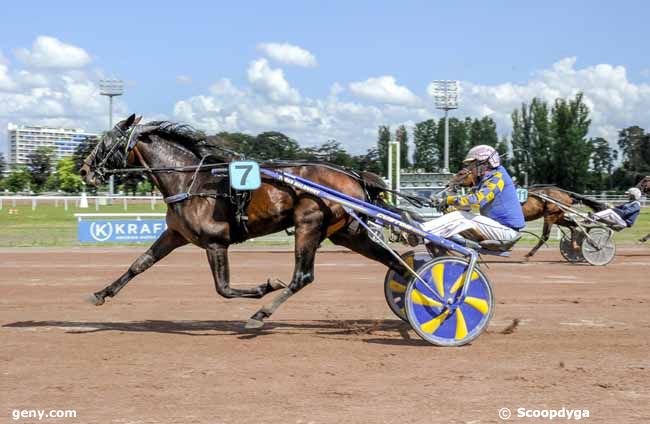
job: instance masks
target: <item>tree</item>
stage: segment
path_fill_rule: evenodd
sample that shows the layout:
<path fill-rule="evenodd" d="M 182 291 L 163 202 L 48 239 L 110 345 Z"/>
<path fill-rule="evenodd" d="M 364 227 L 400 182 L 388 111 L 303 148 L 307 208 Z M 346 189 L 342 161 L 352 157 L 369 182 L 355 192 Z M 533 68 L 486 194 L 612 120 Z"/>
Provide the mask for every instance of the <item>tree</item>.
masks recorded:
<path fill-rule="evenodd" d="M 498 137 L 496 129 L 496 122 L 490 117 L 487 116 L 480 119 L 473 119 L 469 125 L 468 145 L 467 146 L 468 149 L 478 145 L 489 145 L 495 148 L 498 143 Z"/>
<path fill-rule="evenodd" d="M 533 183 L 552 183 L 569 190 L 580 191 L 586 187 L 589 179 L 589 168 L 592 146 L 586 138 L 590 123 L 588 107 L 584 103 L 582 93 L 578 93 L 572 100 L 556 99 L 550 112 L 546 103 L 536 98 L 528 105 L 524 104 L 512 113 L 513 129 L 512 139 L 513 157 L 512 164 L 516 175 L 521 178 L 526 170 Z"/>
<path fill-rule="evenodd" d="M 4 156 L 4 154 L 0 153 L 0 180 L 4 178 L 4 172 L 6 168 L 6 162 Z"/>
<path fill-rule="evenodd" d="M 502 164 L 505 168 L 509 169 L 511 165 L 511 159 L 509 142 L 507 138 L 503 136 L 495 148 L 499 152 L 501 159 Z"/>
<path fill-rule="evenodd" d="M 471 118 L 467 117 L 464 121 L 454 118 L 449 119 L 449 166 L 451 172 L 455 172 L 463 167 L 462 162 L 468 150 L 468 139 L 469 127 L 471 124 Z M 438 120 L 438 126 L 435 139 L 436 146 L 441 153 L 441 169 L 444 164 L 444 144 L 445 122 L 445 118 Z"/>
<path fill-rule="evenodd" d="M 379 150 L 377 148 L 373 148 L 368 150 L 366 154 L 352 157 L 355 164 L 355 168 L 363 171 L 367 171 L 372 172 L 378 175 L 384 175 L 387 169 L 381 167 L 381 163 Z"/>
<path fill-rule="evenodd" d="M 637 179 L 642 174 L 650 172 L 650 134 L 647 134 L 643 128 L 635 125 L 621 130 L 619 133 L 618 145 L 622 153 L 623 167 Z"/>
<path fill-rule="evenodd" d="M 554 140 L 552 157 L 553 161 L 552 175 L 554 183 L 563 188 L 575 191 L 582 191 L 586 185 L 591 154 L 591 146 L 586 138 L 591 120 L 589 118 L 589 110 L 583 101 L 583 93 L 578 93 L 573 100 L 556 99 L 551 114 L 551 132 Z"/>
<path fill-rule="evenodd" d="M 591 167 L 592 173 L 589 184 L 590 188 L 595 189 L 601 189 L 605 187 L 611 187 L 611 180 L 610 176 L 614 168 L 614 164 L 618 157 L 618 152 L 610 147 L 608 141 L 601 137 L 589 139 L 589 143 L 591 144 Z"/>
<path fill-rule="evenodd" d="M 378 136 L 377 145 L 378 157 L 380 164 L 380 168 L 379 175 L 386 175 L 388 167 L 388 149 L 390 141 L 391 135 L 389 126 L 383 125 L 378 128 Z"/>
<path fill-rule="evenodd" d="M 513 151 L 513 155 L 511 163 L 513 168 L 514 174 L 523 181 L 522 175 L 526 172 L 530 173 L 530 167 L 532 164 L 528 163 L 531 151 L 532 141 L 532 132 L 533 122 L 529 110 L 529 105 L 522 103 L 521 108 L 514 110 L 511 116 L 513 129 L 511 143 Z"/>
<path fill-rule="evenodd" d="M 423 169 L 427 172 L 434 172 L 440 168 L 440 152 L 435 142 L 436 132 L 436 125 L 435 120 L 430 119 L 425 121 L 420 122 L 415 125 L 414 134 L 413 133 L 415 149 L 413 157 L 414 161 L 413 168 Z"/>
<path fill-rule="evenodd" d="M 331 140 L 319 146 L 305 149 L 303 155 L 306 160 L 319 160 L 335 164 L 346 167 L 354 167 L 355 165 L 354 159 L 350 156 L 340 144 L 340 143 L 334 140 Z"/>
<path fill-rule="evenodd" d="M 52 172 L 53 166 L 53 160 L 55 153 L 54 149 L 50 147 L 39 147 L 34 151 L 27 155 L 27 168 L 31 176 L 32 188 L 35 191 L 41 191 Z"/>
<path fill-rule="evenodd" d="M 232 133 L 222 132 L 217 134 L 217 137 L 224 141 L 226 148 L 242 154 L 246 157 L 254 157 L 256 150 L 256 138 L 250 135 L 243 133 Z"/>
<path fill-rule="evenodd" d="M 400 148 L 400 168 L 410 168 L 411 164 L 410 163 L 408 152 L 408 133 L 405 126 L 401 124 L 398 128 L 395 133 L 395 141 L 399 142 Z"/>
<path fill-rule="evenodd" d="M 77 193 L 81 191 L 83 186 L 83 183 L 81 178 L 76 171 L 75 166 L 74 158 L 64 158 L 57 162 L 57 171 L 56 175 L 58 180 L 58 185 L 61 190 L 68 193 Z"/>
<path fill-rule="evenodd" d="M 25 166 L 19 165 L 21 166 L 15 166 L 9 176 L 4 179 L 4 184 L 5 188 L 11 192 L 16 193 L 27 190 L 29 186 L 31 179 L 30 173 Z"/>
<path fill-rule="evenodd" d="M 250 154 L 251 157 L 263 160 L 279 159 L 286 160 L 296 159 L 300 156 L 301 150 L 297 142 L 284 134 L 279 132 L 265 132 L 255 136 L 254 149 Z"/>
<path fill-rule="evenodd" d="M 553 154 L 555 141 L 551 132 L 551 124 L 549 116 L 548 104 L 534 97 L 530 105 L 529 114 L 532 125 L 530 129 L 530 143 L 528 159 L 532 168 L 528 171 L 533 182 L 543 182 L 548 181 L 553 178 L 550 174 L 554 170 Z"/>

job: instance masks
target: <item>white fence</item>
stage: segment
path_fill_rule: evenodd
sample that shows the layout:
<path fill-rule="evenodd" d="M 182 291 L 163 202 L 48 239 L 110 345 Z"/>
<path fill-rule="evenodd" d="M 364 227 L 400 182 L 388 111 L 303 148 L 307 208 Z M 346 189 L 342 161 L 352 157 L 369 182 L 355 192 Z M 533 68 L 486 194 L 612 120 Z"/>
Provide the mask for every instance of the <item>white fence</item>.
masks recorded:
<path fill-rule="evenodd" d="M 162 201 L 162 196 L 0 196 L 0 211 L 5 207 L 10 207 L 15 208 L 17 204 L 31 203 L 32 210 L 36 210 L 39 204 L 54 204 L 56 207 L 63 206 L 66 212 L 71 205 L 78 209 L 85 199 L 89 208 L 93 207 L 98 211 L 103 206 L 121 204 L 124 211 L 128 210 L 129 203 L 145 204 L 149 204 L 153 211 L 157 203 Z"/>
<path fill-rule="evenodd" d="M 39 204 L 53 204 L 57 207 L 62 205 L 66 211 L 72 204 L 75 208 L 79 208 L 82 201 L 85 197 L 89 208 L 94 208 L 98 212 L 102 206 L 121 204 L 124 211 L 128 211 L 129 203 L 144 204 L 148 204 L 153 211 L 158 203 L 162 201 L 162 196 L 54 196 L 19 196 L 0 196 L 0 210 L 9 206 L 15 208 L 18 203 L 27 204 L 31 204 L 32 210 L 36 210 Z M 624 203 L 628 200 L 627 196 L 619 195 L 586 195 L 591 199 L 612 204 Z M 650 199 L 644 196 L 641 200 L 642 207 L 650 207 Z"/>

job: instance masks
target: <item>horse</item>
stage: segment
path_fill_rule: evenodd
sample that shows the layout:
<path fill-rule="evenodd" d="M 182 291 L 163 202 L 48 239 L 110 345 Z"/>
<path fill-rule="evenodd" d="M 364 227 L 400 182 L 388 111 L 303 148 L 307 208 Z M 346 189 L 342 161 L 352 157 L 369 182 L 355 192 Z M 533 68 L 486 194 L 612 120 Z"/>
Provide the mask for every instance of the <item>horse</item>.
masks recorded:
<path fill-rule="evenodd" d="M 243 203 L 231 191 L 227 176 L 213 176 L 210 172 L 214 165 L 227 163 L 237 158 L 217 136 L 210 137 L 186 125 L 165 121 L 155 121 L 140 125 L 141 118 L 131 115 L 102 136 L 97 145 L 84 161 L 79 173 L 86 183 L 94 186 L 104 181 L 107 174 L 121 170 L 144 172 L 163 195 L 168 206 L 166 214 L 167 228 L 146 252 L 137 258 L 119 278 L 91 296 L 91 302 L 98 306 L 104 304 L 107 297 L 114 297 L 134 278 L 176 249 L 190 243 L 205 250 L 212 271 L 216 292 L 226 298 L 260 298 L 282 288 L 281 293 L 254 313 L 244 326 L 248 329 L 260 328 L 280 305 L 315 279 L 314 266 L 316 251 L 325 239 L 379 262 L 401 274 L 407 271 L 390 252 L 371 240 L 369 234 L 348 215 L 341 205 L 317 197 L 274 180 L 263 179 L 261 186 L 250 193 L 248 202 Z M 228 257 L 228 246 L 253 238 L 295 227 L 295 267 L 289 284 L 271 279 L 252 288 L 231 288 Z M 366 172 L 357 173 L 325 163 L 267 163 L 279 171 L 297 175 L 361 200 L 382 204 L 380 196 L 386 186 L 378 175 Z"/>
<path fill-rule="evenodd" d="M 596 212 L 605 209 L 606 205 L 583 196 L 554 186 L 534 186 L 528 189 L 529 196 L 526 201 L 522 205 L 522 211 L 526 222 L 536 220 L 543 217 L 544 221 L 542 235 L 539 239 L 538 243 L 526 254 L 524 258 L 530 258 L 538 251 L 540 247 L 546 243 L 550 237 L 550 233 L 553 225 L 568 228 L 571 233 L 571 240 L 575 242 L 575 236 L 574 231 L 577 226 L 575 222 L 565 216 L 565 211 L 556 204 L 535 195 L 541 194 L 552 198 L 566 205 L 572 205 L 581 202 Z M 447 186 L 448 190 L 453 192 L 459 187 L 473 187 L 477 183 L 472 173 L 468 169 L 463 168 L 451 178 Z"/>

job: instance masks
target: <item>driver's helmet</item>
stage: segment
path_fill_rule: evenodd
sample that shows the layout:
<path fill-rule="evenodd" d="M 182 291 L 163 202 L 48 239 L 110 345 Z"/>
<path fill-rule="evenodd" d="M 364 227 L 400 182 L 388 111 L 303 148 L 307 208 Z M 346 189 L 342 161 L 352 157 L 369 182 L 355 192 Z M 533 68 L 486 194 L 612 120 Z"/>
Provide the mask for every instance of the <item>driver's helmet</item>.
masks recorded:
<path fill-rule="evenodd" d="M 642 193 L 641 192 L 639 188 L 634 187 L 629 189 L 625 192 L 625 194 L 630 196 L 635 199 L 633 200 L 639 201 L 641 198 Z"/>
<path fill-rule="evenodd" d="M 492 168 L 497 168 L 501 164 L 500 160 L 500 156 L 497 150 L 492 147 L 488 145 L 479 145 L 471 148 L 463 162 L 463 163 L 467 165 L 475 161 L 479 163 L 479 165 L 482 163 L 487 163 Z"/>

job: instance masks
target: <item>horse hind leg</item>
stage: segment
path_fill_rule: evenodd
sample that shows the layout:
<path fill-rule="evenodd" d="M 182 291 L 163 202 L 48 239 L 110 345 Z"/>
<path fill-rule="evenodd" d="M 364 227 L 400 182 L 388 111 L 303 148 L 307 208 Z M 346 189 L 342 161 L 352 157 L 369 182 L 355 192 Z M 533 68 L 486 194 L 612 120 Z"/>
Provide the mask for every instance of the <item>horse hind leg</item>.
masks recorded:
<path fill-rule="evenodd" d="M 206 249 L 207 256 L 213 275 L 216 290 L 219 295 L 226 298 L 260 298 L 269 293 L 285 286 L 279 282 L 270 280 L 266 283 L 261 284 L 253 288 L 234 288 L 230 286 L 229 264 L 228 257 L 228 247 L 223 245 L 215 245 Z"/>
<path fill-rule="evenodd" d="M 323 235 L 321 230 L 323 219 L 323 213 L 319 210 L 315 210 L 308 213 L 302 214 L 299 220 L 295 220 L 295 265 L 291 283 L 280 292 L 270 303 L 265 305 L 252 315 L 244 327 L 247 329 L 256 329 L 261 328 L 264 324 L 264 319 L 268 318 L 287 300 L 293 295 L 309 284 L 314 281 L 314 265 L 316 252 L 322 240 Z"/>

